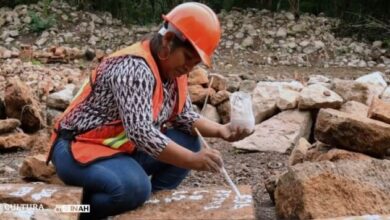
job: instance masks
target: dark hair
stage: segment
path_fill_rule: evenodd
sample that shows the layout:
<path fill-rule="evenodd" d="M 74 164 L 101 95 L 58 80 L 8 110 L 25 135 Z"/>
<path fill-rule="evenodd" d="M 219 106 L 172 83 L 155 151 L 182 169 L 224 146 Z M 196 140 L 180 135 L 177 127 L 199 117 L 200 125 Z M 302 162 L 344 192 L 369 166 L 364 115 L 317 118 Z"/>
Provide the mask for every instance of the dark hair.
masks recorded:
<path fill-rule="evenodd" d="M 158 33 L 154 33 L 149 35 L 148 35 L 143 38 L 142 41 L 146 40 L 150 40 L 150 46 L 152 53 L 156 53 L 161 49 L 162 39 L 163 36 Z M 187 40 L 183 41 L 181 40 L 175 35 L 171 43 L 171 53 L 176 49 L 182 47 L 195 51 L 195 49 L 191 43 Z M 168 24 L 166 21 L 163 25 L 166 27 Z"/>

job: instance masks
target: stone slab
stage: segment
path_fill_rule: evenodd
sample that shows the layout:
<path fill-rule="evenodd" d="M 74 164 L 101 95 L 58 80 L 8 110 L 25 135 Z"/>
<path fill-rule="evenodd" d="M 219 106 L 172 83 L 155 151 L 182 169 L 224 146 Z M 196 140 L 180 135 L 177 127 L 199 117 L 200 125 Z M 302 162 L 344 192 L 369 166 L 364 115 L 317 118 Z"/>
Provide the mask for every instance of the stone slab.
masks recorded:
<path fill-rule="evenodd" d="M 240 149 L 254 151 L 273 151 L 277 152 L 284 153 L 290 148 L 294 147 L 302 136 L 308 140 L 312 124 L 312 119 L 309 111 L 287 110 L 289 111 L 284 111 L 261 123 L 255 126 L 255 132 L 251 135 L 244 139 L 240 141 L 233 143 L 233 147 Z"/>
<path fill-rule="evenodd" d="M 50 219 L 73 220 L 78 220 L 78 213 L 72 212 L 60 212 L 57 205 L 76 205 L 80 204 L 82 196 L 82 189 L 77 187 L 63 186 L 47 184 L 29 184 L 0 184 L 0 219 L 13 219 L 17 220 L 26 219 Z"/>
<path fill-rule="evenodd" d="M 162 191 L 155 194 L 141 207 L 137 209 L 114 217 L 114 220 L 126 220 L 130 219 L 135 220 L 155 219 L 162 220 L 205 220 L 203 219 L 212 220 L 228 219 L 231 220 L 248 220 L 255 219 L 255 214 L 253 205 L 251 189 L 250 186 L 243 185 L 238 187 L 243 199 L 239 200 L 233 191 L 229 188 L 218 187 L 208 188 L 195 188 L 176 190 Z"/>

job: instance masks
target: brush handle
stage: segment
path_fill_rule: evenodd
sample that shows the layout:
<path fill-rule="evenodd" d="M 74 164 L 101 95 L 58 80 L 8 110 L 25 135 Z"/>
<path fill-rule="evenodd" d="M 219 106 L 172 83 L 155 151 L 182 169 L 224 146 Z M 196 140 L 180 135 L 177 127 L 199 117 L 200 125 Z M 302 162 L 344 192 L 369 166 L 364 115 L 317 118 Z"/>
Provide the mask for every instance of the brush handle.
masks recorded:
<path fill-rule="evenodd" d="M 241 197 L 241 195 L 238 189 L 234 183 L 231 179 L 226 170 L 224 167 L 222 167 L 221 172 L 223 175 L 225 179 L 229 184 L 230 186 L 239 198 Z M 194 129 L 206 147 L 206 148 L 211 149 L 211 148 L 200 133 L 198 129 L 196 128 Z"/>

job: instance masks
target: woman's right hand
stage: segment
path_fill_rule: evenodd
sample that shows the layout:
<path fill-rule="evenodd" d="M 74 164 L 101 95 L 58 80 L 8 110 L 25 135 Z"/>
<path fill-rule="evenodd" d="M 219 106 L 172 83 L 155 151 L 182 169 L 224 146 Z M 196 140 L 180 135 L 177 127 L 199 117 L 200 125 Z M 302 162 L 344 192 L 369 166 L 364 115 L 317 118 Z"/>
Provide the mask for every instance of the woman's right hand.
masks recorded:
<path fill-rule="evenodd" d="M 220 152 L 214 149 L 212 149 L 202 148 L 199 152 L 193 153 L 191 160 L 191 165 L 192 169 L 200 171 L 220 172 L 222 167 L 223 167 L 223 161 Z"/>

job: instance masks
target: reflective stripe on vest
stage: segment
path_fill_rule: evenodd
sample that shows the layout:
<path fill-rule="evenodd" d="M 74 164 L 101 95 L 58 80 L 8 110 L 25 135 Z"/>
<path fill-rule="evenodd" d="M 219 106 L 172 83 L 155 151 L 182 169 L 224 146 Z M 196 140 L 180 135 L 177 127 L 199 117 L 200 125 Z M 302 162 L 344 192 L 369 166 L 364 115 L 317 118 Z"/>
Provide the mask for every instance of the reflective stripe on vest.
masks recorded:
<path fill-rule="evenodd" d="M 130 142 L 127 138 L 125 130 L 121 121 L 117 120 L 90 130 L 81 134 L 76 135 L 71 144 L 71 149 L 73 157 L 81 164 L 87 164 L 96 160 L 97 159 L 109 157 L 119 153 L 132 153 L 135 147 L 134 143 Z M 156 82 L 152 98 L 152 108 L 153 120 L 157 121 L 163 102 L 163 91 L 161 78 L 157 67 L 149 48 L 149 41 L 144 41 L 118 51 L 109 56 L 108 58 L 130 55 L 143 58 L 152 71 L 155 78 Z M 90 78 L 84 82 L 82 87 L 69 106 L 55 124 L 55 127 L 58 131 L 61 120 L 73 109 L 87 99 L 87 98 L 92 91 L 92 86 L 95 82 L 97 75 L 96 68 L 92 73 Z M 187 75 L 183 75 L 176 78 L 176 84 L 178 92 L 177 102 L 174 110 L 170 118 L 171 119 L 182 111 L 186 100 L 187 92 Z M 50 144 L 52 146 L 57 138 L 57 133 L 53 132 L 51 137 Z M 51 149 L 48 156 L 47 163 L 50 159 L 50 155 L 52 150 Z"/>

